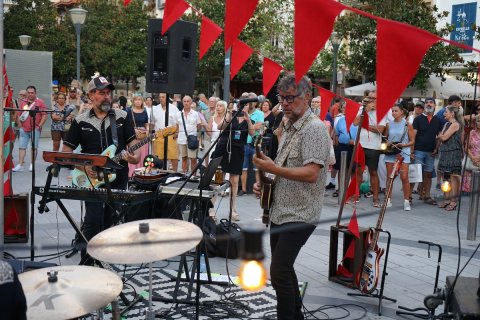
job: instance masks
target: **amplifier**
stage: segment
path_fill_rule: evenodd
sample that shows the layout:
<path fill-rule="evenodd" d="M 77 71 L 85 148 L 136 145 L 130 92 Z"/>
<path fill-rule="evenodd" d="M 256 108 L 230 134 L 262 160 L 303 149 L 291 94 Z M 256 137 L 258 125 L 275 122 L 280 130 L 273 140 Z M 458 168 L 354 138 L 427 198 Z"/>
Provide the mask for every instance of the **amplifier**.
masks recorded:
<path fill-rule="evenodd" d="M 451 296 L 448 310 L 458 315 L 457 319 L 469 320 L 480 319 L 480 301 L 476 294 L 479 287 L 479 279 L 471 277 L 459 277 L 455 285 L 454 291 Z M 453 276 L 447 276 L 446 281 L 446 285 L 447 289 L 450 289 L 455 277 Z"/>
<path fill-rule="evenodd" d="M 32 270 L 56 266 L 58 265 L 54 263 L 40 262 L 24 260 L 11 259 L 7 259 L 6 262 L 10 263 L 15 270 L 18 274 L 25 272 L 31 271 Z"/>

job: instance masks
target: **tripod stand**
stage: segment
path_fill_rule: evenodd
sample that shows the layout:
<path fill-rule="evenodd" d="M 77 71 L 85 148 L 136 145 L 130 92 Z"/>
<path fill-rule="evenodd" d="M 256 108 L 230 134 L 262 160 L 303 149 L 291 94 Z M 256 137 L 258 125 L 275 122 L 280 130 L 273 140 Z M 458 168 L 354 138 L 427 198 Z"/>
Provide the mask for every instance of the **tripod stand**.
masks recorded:
<path fill-rule="evenodd" d="M 42 113 L 47 114 L 57 112 L 53 110 L 40 110 L 38 105 L 34 107 L 36 108 L 28 110 L 29 115 L 30 119 L 31 129 L 31 138 L 30 136 L 31 144 L 31 159 L 32 169 L 31 182 L 30 203 L 30 219 L 29 223 L 30 229 L 30 257 L 31 261 L 34 261 L 34 226 L 35 194 L 33 191 L 35 187 L 35 164 L 37 149 L 35 145 L 36 133 L 36 122 L 37 114 Z M 21 110 L 13 108 L 4 108 L 5 111 L 18 112 L 25 112 L 25 110 Z"/>
<path fill-rule="evenodd" d="M 396 315 L 408 315 L 419 318 L 424 319 L 428 319 L 435 320 L 435 309 L 430 309 L 421 307 L 417 308 L 409 308 L 401 306 L 398 306 L 398 308 L 406 311 L 396 311 Z M 436 274 L 433 292 L 434 294 L 437 290 L 439 277 L 441 257 L 442 257 L 442 249 L 441 245 L 434 243 L 426 241 L 419 240 L 418 243 L 427 244 L 428 246 L 428 257 L 430 257 L 430 247 L 435 245 L 438 249 L 438 256 Z M 417 312 L 425 312 L 425 314 L 419 313 Z"/>

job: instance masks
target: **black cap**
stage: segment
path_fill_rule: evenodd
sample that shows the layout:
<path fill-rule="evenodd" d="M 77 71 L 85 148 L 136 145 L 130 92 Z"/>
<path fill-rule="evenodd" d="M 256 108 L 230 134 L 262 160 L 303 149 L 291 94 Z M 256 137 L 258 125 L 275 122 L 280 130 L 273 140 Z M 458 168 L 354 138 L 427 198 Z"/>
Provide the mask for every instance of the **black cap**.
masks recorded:
<path fill-rule="evenodd" d="M 115 88 L 114 85 L 113 85 L 105 78 L 101 76 L 93 78 L 88 84 L 87 89 L 88 93 L 89 92 L 96 89 L 98 90 L 102 90 L 106 88 L 110 89 L 112 92 Z"/>

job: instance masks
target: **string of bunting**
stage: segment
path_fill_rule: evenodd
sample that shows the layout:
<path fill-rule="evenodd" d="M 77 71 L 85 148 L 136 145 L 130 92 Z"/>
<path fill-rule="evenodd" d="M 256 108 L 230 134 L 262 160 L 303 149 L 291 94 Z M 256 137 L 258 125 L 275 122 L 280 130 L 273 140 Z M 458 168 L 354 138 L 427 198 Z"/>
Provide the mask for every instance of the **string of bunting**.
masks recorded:
<path fill-rule="evenodd" d="M 411 81 L 417 72 L 422 59 L 431 46 L 438 42 L 445 42 L 458 47 L 480 53 L 479 50 L 458 42 L 443 38 L 408 24 L 379 17 L 355 8 L 350 7 L 333 0 L 295 0 L 294 25 L 294 67 L 297 81 L 307 72 L 319 53 L 325 46 L 333 30 L 336 18 L 345 10 L 353 12 L 377 21 L 377 50 L 376 54 L 377 84 L 377 118 L 382 119 Z M 232 54 L 232 63 L 238 71 L 254 50 L 236 38 L 241 32 L 254 13 L 259 0 L 227 0 L 226 5 L 224 38 L 225 42 L 225 50 L 240 51 Z M 183 0 L 167 0 L 165 4 L 164 17 L 162 28 L 163 34 L 189 7 L 198 13 L 200 12 Z M 283 67 L 272 60 L 264 58 L 264 66 L 263 70 L 264 80 L 263 90 L 265 95 L 270 90 L 278 77 Z M 210 41 L 206 44 L 200 44 L 202 48 L 201 59 L 220 35 L 222 29 L 210 20 L 202 19 L 202 33 L 212 29 L 216 30 L 214 34 L 202 36 Z M 401 50 L 408 44 L 409 50 Z M 232 73 L 232 79 L 237 73 Z"/>

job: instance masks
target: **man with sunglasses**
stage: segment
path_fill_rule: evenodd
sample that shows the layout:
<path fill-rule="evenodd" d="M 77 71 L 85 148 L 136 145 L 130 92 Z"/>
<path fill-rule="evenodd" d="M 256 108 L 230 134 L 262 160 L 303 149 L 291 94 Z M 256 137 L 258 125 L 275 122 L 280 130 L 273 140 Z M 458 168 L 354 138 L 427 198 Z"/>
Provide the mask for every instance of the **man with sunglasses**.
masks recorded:
<path fill-rule="evenodd" d="M 288 74 L 277 83 L 279 101 L 282 105 L 283 112 L 288 121 L 285 125 L 280 139 L 278 153 L 275 161 L 263 154 L 259 157 L 255 156 L 252 160 L 258 169 L 276 176 L 270 213 L 271 231 L 270 237 L 271 255 L 270 275 L 272 284 L 276 292 L 277 304 L 277 319 L 305 319 L 302 310 L 302 301 L 298 286 L 298 281 L 294 268 L 295 261 L 302 247 L 313 232 L 319 220 L 322 209 L 330 146 L 328 133 L 325 125 L 311 110 L 309 106 L 312 91 L 310 80 L 304 75 L 297 84 L 294 74 Z M 257 182 L 253 187 L 256 194 L 260 195 L 260 186 Z"/>

